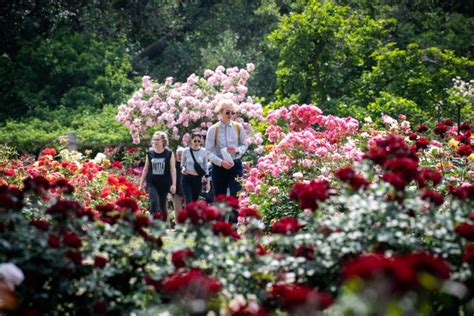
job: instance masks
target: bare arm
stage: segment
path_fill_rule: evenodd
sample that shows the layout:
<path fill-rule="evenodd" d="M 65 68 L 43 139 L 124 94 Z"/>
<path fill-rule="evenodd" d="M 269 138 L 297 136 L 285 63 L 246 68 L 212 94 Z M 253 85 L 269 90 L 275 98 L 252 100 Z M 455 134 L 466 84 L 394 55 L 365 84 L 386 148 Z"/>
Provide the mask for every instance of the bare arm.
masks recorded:
<path fill-rule="evenodd" d="M 144 169 L 143 169 L 139 186 L 139 189 L 143 189 L 144 187 L 145 182 L 149 167 L 149 161 L 148 156 L 147 154 L 146 159 Z"/>
<path fill-rule="evenodd" d="M 174 194 L 176 190 L 176 162 L 174 154 L 172 152 L 170 160 L 170 168 L 172 184 L 170 189 L 171 193 L 173 193 Z"/>

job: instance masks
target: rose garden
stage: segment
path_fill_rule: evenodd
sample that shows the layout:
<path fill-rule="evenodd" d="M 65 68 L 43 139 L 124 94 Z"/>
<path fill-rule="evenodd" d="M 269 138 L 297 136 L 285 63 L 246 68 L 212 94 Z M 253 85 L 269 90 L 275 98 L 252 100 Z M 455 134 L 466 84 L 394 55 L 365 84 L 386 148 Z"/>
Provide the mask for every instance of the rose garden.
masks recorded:
<path fill-rule="evenodd" d="M 206 71 L 203 78 L 193 75 L 183 84 L 168 80 L 161 85 L 143 77 L 143 85 L 118 112 L 117 119 L 129 128 L 137 144 L 154 125 L 166 124 L 176 142 L 186 141 L 186 130 L 205 130 L 213 119 L 212 107 L 220 97 L 232 97 L 239 105 L 240 118 L 253 136 L 240 199 L 220 196 L 211 206 L 201 201 L 189 205 L 176 217 L 176 230 L 169 230 L 166 223 L 148 213 L 146 193 L 137 189 L 142 149 L 137 147 L 125 148 L 121 154 L 109 149 L 93 158 L 79 152 L 45 148 L 38 159 L 26 156 L 10 159 L 5 152 L 1 162 L 1 261 L 15 264 L 25 276 L 8 293 L 12 309 L 18 308 L 26 315 L 39 315 L 46 312 L 89 314 L 120 314 L 125 312 L 218 315 L 266 315 L 274 313 L 294 315 L 362 313 L 425 314 L 472 310 L 474 247 L 473 183 L 471 129 L 469 122 L 458 125 L 448 118 L 434 126 L 413 126 L 404 118 L 382 117 L 385 128 L 378 128 L 371 122 L 326 115 L 315 105 L 293 105 L 270 110 L 264 116 L 261 106 L 246 95 L 246 82 L 254 66 L 250 64 L 244 69 L 219 67 L 214 71 Z M 232 209 L 238 209 L 239 219 L 237 226 L 224 221 L 224 215 Z"/>
<path fill-rule="evenodd" d="M 269 39 L 276 45 L 289 45 L 279 50 L 278 81 L 274 103 L 256 95 L 250 82 L 263 63 L 237 62 L 240 67 L 218 66 L 189 73 L 181 80 L 166 76 L 143 75 L 123 101 L 105 107 L 115 122 L 85 127 L 73 120 L 79 130 L 86 128 L 90 138 L 108 127 L 125 129 L 127 142 L 115 142 L 111 137 L 94 144 L 81 135 L 84 144 L 73 150 L 66 139 L 55 135 L 24 150 L 22 137 L 0 142 L 0 315 L 205 315 L 209 316 L 322 315 L 472 315 L 474 311 L 474 150 L 472 106 L 474 98 L 471 60 L 408 45 L 404 56 L 391 59 L 381 46 L 371 56 L 374 62 L 357 82 L 346 83 L 355 91 L 336 90 L 337 76 L 318 79 L 319 89 L 306 100 L 299 91 L 312 91 L 312 84 L 304 85 L 302 77 L 287 74 L 299 71 L 286 51 L 293 43 L 289 26 L 305 30 L 295 14 L 281 20 Z M 192 131 L 203 134 L 219 119 L 213 108 L 223 99 L 232 99 L 237 105 L 235 120 L 243 124 L 250 146 L 243 158 L 245 175 L 238 179 L 243 186 L 237 198 L 221 195 L 209 204 L 202 200 L 186 205 L 176 217 L 170 196 L 167 220 L 148 211 L 149 201 L 147 192 L 138 188 L 151 135 L 158 130 L 167 132 L 173 152 L 179 146 L 188 147 Z M 423 86 L 424 95 L 415 89 L 413 101 L 383 90 L 391 84 L 379 70 L 401 58 L 441 58 L 443 66 L 430 82 L 408 78 L 400 90 Z M 355 36 L 359 27 L 375 38 L 385 30 L 380 19 L 344 22 L 342 18 L 336 24 Z M 358 92 L 361 100 L 378 89 L 383 91 L 361 112 L 345 103 L 346 94 Z M 354 58 L 370 54 L 362 49 L 372 40 L 348 38 L 344 44 Z M 301 15 L 321 18 L 332 6 L 310 3 Z M 319 97 L 322 88 L 341 92 L 337 103 Z M 417 95 L 431 102 L 426 108 L 417 107 Z M 23 128 L 10 122 L 0 134 Z M 229 213 L 238 212 L 238 223 L 227 222 Z M 333 13 L 336 17 L 352 16 L 349 12 L 337 9 Z M 330 59 L 335 63 L 353 63 L 345 57 Z M 428 77 L 432 71 L 409 66 Z M 437 80 L 444 83 L 443 93 L 436 91 Z M 320 75 L 333 66 L 320 64 Z M 121 76 L 110 74 L 110 81 Z"/>

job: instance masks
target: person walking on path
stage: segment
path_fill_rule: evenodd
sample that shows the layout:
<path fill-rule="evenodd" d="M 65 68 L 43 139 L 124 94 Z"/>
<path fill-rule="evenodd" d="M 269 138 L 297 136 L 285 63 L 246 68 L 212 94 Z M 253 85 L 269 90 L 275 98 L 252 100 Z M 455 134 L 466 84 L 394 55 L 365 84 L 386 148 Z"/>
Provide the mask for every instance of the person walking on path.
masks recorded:
<path fill-rule="evenodd" d="M 208 162 L 207 156 L 205 148 L 201 148 L 202 136 L 198 133 L 193 133 L 191 137 L 191 145 L 183 151 L 182 164 L 182 188 L 184 195 L 186 204 L 197 201 L 202 190 L 202 180 L 204 176 L 206 179 L 206 190 L 209 191 L 210 187 L 208 170 L 207 166 Z"/>
<path fill-rule="evenodd" d="M 182 189 L 181 182 L 182 184 L 182 171 L 181 164 L 184 148 L 182 147 L 178 147 L 176 151 L 176 185 L 176 191 L 174 195 L 173 193 L 173 203 L 175 215 L 175 221 L 183 206 L 184 195 Z"/>
<path fill-rule="evenodd" d="M 148 149 L 144 168 L 142 174 L 139 189 L 145 188 L 145 183 L 150 199 L 150 211 L 153 215 L 159 210 L 161 218 L 166 221 L 167 217 L 167 196 L 170 191 L 174 195 L 176 188 L 176 175 L 175 158 L 172 151 L 168 147 L 168 139 L 166 133 L 158 131 L 153 134 L 152 141 L 152 147 Z"/>
<path fill-rule="evenodd" d="M 227 189 L 231 195 L 235 197 L 241 189 L 241 185 L 236 179 L 243 176 L 243 170 L 241 158 L 248 148 L 248 144 L 247 137 L 242 125 L 232 120 L 236 112 L 236 104 L 231 100 L 225 99 L 220 101 L 216 107 L 215 111 L 219 113 L 220 120 L 208 129 L 206 140 L 206 150 L 208 159 L 212 162 L 212 171 L 211 175 L 215 197 L 223 194 L 227 195 Z"/>

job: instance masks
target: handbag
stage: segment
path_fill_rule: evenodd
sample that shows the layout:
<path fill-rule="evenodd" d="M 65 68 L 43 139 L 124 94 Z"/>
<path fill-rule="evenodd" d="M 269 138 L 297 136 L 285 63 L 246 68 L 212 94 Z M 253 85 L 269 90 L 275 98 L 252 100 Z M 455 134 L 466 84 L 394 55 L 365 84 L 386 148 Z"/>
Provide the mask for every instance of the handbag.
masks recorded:
<path fill-rule="evenodd" d="M 200 177 L 203 177 L 206 173 L 205 171 L 198 162 L 197 162 L 193 153 L 193 150 L 190 148 L 189 148 L 191 155 L 194 161 L 194 168 L 196 172 L 197 172 Z"/>

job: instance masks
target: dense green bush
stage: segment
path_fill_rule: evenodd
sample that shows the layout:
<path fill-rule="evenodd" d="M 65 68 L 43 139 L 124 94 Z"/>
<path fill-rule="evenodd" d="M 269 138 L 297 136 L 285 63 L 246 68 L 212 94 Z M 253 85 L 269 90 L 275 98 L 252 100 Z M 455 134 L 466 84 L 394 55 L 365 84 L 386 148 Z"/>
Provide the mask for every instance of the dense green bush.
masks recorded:
<path fill-rule="evenodd" d="M 37 117 L 31 117 L 21 120 L 11 120 L 6 122 L 4 127 L 0 129 L 0 143 L 16 147 L 18 151 L 24 152 L 37 153 L 43 148 L 48 147 L 57 147 L 59 144 L 59 137 L 67 134 L 72 131 L 76 132 L 79 142 L 79 150 L 90 149 L 97 151 L 109 146 L 132 146 L 132 139 L 128 130 L 119 124 L 115 119 L 116 111 L 116 107 L 112 105 L 106 105 L 103 110 L 99 110 L 83 107 L 74 111 L 63 108 L 46 113 L 36 112 Z"/>
<path fill-rule="evenodd" d="M 114 42 L 102 41 L 92 34 L 75 32 L 69 29 L 59 29 L 48 38 L 38 37 L 25 43 L 14 57 L 3 56 L 0 60 L 0 75 L 8 79 L 0 89 L 0 104 L 13 105 L 4 108 L 0 115 L 0 119 L 21 117 L 25 114 L 32 114 L 34 109 L 47 107 L 52 110 L 62 107 L 73 109 L 85 106 L 98 109 L 105 104 L 117 104 L 124 101 L 134 87 L 134 82 L 129 78 L 132 73 L 130 58 L 125 49 L 126 39 Z"/>

